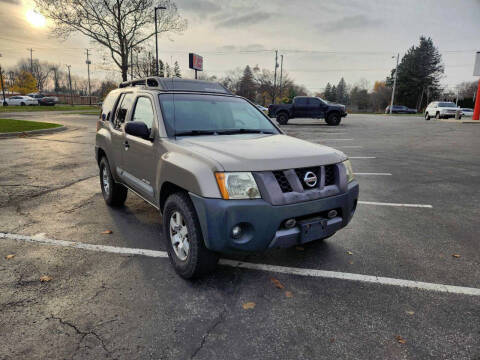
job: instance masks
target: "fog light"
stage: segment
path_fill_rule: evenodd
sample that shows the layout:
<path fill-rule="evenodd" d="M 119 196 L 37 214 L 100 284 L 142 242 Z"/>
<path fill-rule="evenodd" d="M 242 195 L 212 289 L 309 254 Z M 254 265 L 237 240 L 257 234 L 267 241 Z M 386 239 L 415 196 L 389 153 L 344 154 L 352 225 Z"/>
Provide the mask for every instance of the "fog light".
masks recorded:
<path fill-rule="evenodd" d="M 293 218 L 289 219 L 284 222 L 284 227 L 288 229 L 293 228 L 296 224 L 296 220 Z"/>
<path fill-rule="evenodd" d="M 327 215 L 329 219 L 331 219 L 337 216 L 337 211 L 335 210 L 330 210 Z"/>
<path fill-rule="evenodd" d="M 237 239 L 241 237 L 242 233 L 242 228 L 238 225 L 237 225 L 232 228 L 232 237 L 235 239 Z"/>

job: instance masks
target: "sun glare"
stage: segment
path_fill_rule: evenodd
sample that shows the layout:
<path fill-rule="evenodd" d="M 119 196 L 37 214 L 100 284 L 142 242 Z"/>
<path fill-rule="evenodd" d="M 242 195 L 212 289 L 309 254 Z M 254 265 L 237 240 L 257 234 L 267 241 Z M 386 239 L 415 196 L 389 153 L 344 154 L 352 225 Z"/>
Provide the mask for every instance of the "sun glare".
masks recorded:
<path fill-rule="evenodd" d="M 46 20 L 44 16 L 36 11 L 32 9 L 31 9 L 26 12 L 26 18 L 30 24 L 36 27 L 41 27 L 45 26 Z"/>

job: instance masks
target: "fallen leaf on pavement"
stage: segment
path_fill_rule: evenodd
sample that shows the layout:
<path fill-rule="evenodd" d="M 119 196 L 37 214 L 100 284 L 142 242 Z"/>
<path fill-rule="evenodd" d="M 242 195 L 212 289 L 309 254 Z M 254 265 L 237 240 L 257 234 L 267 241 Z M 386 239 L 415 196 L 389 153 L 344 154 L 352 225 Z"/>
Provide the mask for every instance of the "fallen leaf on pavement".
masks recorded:
<path fill-rule="evenodd" d="M 243 309 L 245 309 L 246 310 L 255 308 L 256 304 L 255 302 L 247 302 L 243 304 L 242 305 Z"/>
<path fill-rule="evenodd" d="M 275 285 L 274 286 L 280 289 L 284 289 L 284 285 L 277 279 L 273 278 L 271 278 L 271 282 Z"/>
<path fill-rule="evenodd" d="M 407 343 L 406 342 L 406 340 L 399 335 L 397 335 L 396 338 L 397 342 L 403 344 Z"/>
<path fill-rule="evenodd" d="M 345 252 L 349 255 L 353 255 L 353 252 L 349 251 Z"/>
<path fill-rule="evenodd" d="M 47 275 L 44 275 L 40 277 L 40 281 L 43 282 L 48 282 L 52 280 L 53 279 L 52 277 Z"/>
<path fill-rule="evenodd" d="M 353 261 L 349 261 L 349 263 L 351 266 L 354 262 Z"/>
<path fill-rule="evenodd" d="M 15 254 L 10 254 L 4 257 L 6 258 L 4 259 L 9 260 L 15 257 Z"/>
<path fill-rule="evenodd" d="M 103 231 L 102 234 L 111 234 L 114 232 L 111 230 L 105 230 L 107 231 Z"/>
<path fill-rule="evenodd" d="M 299 251 L 304 251 L 304 247 L 298 246 L 294 248 Z"/>
<path fill-rule="evenodd" d="M 407 311 L 405 312 L 409 315 L 413 315 L 416 313 L 413 311 Z"/>
<path fill-rule="evenodd" d="M 330 338 L 330 342 L 332 343 L 336 341 L 335 340 L 334 338 Z"/>
<path fill-rule="evenodd" d="M 458 254 L 452 254 L 452 256 L 456 258 L 460 258 L 462 256 Z"/>
<path fill-rule="evenodd" d="M 285 295 L 287 298 L 292 298 L 293 297 L 293 293 L 291 291 L 287 291 L 286 290 Z"/>

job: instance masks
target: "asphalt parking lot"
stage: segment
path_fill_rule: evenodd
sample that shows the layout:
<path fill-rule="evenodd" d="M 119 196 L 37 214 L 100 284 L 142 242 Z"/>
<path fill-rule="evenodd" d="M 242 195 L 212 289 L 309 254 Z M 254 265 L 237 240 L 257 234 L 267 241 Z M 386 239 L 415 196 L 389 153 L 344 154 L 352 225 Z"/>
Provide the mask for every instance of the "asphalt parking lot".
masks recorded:
<path fill-rule="evenodd" d="M 160 219 L 156 210 L 130 193 L 124 209 L 108 209 L 101 194 L 93 151 L 96 116 L 36 113 L 11 115 L 12 117 L 66 124 L 69 130 L 53 134 L 0 140 L 0 340 L 0 359 L 102 359 L 480 359 L 480 191 L 477 184 L 480 177 L 480 125 L 444 123 L 412 116 L 350 115 L 337 127 L 327 127 L 321 120 L 297 119 L 282 128 L 290 135 L 341 149 L 351 158 L 360 186 L 360 203 L 352 223 L 330 239 L 301 247 L 226 259 L 214 274 L 196 281 L 186 281 L 177 276 L 164 255 Z M 49 281 L 40 281 L 41 276 L 48 276 Z"/>

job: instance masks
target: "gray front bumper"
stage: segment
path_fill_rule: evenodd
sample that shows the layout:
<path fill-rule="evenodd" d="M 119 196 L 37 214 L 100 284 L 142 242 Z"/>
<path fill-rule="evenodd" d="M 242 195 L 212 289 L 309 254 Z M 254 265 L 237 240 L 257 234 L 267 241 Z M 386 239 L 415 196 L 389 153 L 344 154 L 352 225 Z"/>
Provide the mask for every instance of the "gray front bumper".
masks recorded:
<path fill-rule="evenodd" d="M 321 217 L 323 213 L 336 208 L 341 215 L 324 221 L 324 227 L 314 227 L 315 234 L 314 238 L 319 239 L 328 237 L 347 225 L 355 212 L 359 191 L 358 183 L 354 181 L 348 184 L 347 191 L 338 195 L 314 200 L 285 205 L 274 206 L 262 199 L 246 200 L 229 200 L 206 198 L 190 193 L 191 198 L 196 209 L 206 246 L 211 250 L 224 253 L 247 252 L 258 252 L 274 247 L 288 247 L 314 240 L 311 233 L 307 238 L 302 234 L 300 225 L 288 230 L 282 226 L 285 220 L 292 218 L 302 220 Z M 243 229 L 243 235 L 238 239 L 232 238 L 231 233 L 232 228 L 239 224 Z"/>

